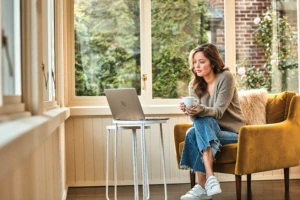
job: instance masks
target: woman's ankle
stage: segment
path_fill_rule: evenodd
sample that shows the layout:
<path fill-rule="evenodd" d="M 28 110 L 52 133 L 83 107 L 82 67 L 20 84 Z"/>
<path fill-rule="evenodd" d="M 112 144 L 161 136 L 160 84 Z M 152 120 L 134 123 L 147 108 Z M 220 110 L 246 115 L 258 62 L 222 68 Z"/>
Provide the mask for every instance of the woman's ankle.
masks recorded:
<path fill-rule="evenodd" d="M 206 178 L 207 180 L 210 176 L 214 176 L 214 173 L 208 173 L 210 174 L 206 174 Z"/>

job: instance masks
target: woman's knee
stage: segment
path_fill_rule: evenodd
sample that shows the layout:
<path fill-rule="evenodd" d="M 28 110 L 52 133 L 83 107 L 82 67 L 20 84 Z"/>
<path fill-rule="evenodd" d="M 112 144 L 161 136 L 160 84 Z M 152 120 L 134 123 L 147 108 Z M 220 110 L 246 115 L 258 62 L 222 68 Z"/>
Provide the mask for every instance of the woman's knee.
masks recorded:
<path fill-rule="evenodd" d="M 194 127 L 189 128 L 186 132 L 186 137 L 192 137 L 196 134 L 195 133 Z"/>

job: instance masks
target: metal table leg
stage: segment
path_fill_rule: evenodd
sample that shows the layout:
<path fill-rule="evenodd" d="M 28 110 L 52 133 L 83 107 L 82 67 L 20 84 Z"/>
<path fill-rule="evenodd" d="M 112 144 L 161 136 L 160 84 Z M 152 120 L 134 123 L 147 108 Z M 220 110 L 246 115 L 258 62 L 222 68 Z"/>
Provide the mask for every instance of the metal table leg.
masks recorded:
<path fill-rule="evenodd" d="M 141 145 L 142 161 L 142 171 L 143 187 L 143 200 L 147 200 L 145 199 L 149 198 L 149 193 L 147 185 L 148 184 L 147 169 L 146 155 L 145 142 L 145 125 L 143 124 L 141 124 Z"/>
<path fill-rule="evenodd" d="M 114 149 L 114 196 L 115 198 L 113 199 L 117 200 L 117 144 L 118 128 L 116 124 L 115 126 L 115 134 Z"/>
<path fill-rule="evenodd" d="M 107 129 L 107 139 L 106 154 L 106 199 L 109 200 L 108 193 L 108 184 L 109 168 L 109 149 L 110 135 L 110 131 L 111 130 Z"/>
<path fill-rule="evenodd" d="M 164 184 L 165 200 L 167 200 L 167 190 L 166 179 L 166 175 L 165 162 L 164 147 L 163 138 L 162 125 L 160 122 L 160 129 L 161 143 L 162 161 L 163 172 Z"/>
<path fill-rule="evenodd" d="M 133 160 L 133 167 L 134 183 L 134 188 L 135 200 L 138 200 L 139 199 L 138 188 L 138 180 L 137 163 L 137 146 L 136 133 L 136 129 L 132 129 L 132 144 Z"/>

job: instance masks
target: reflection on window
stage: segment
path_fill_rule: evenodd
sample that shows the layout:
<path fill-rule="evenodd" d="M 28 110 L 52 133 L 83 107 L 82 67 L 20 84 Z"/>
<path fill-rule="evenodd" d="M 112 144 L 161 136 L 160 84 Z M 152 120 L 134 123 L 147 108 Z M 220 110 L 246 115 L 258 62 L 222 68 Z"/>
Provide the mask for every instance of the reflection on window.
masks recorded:
<path fill-rule="evenodd" d="M 140 22 L 139 5 L 139 0 L 117 0 L 113 1 L 107 0 L 74 0 L 74 23 L 75 45 L 75 92 L 77 96 L 104 96 L 104 88 L 121 88 L 132 87 L 136 88 L 139 95 L 141 91 L 140 58 L 140 30 L 139 26 Z"/>
<path fill-rule="evenodd" d="M 223 1 L 210 1 L 214 3 L 208 3 L 208 0 L 194 1 L 167 1 L 153 0 L 152 3 L 151 17 L 152 27 L 152 74 L 153 80 L 152 87 L 153 98 L 178 98 L 187 95 L 188 89 L 188 84 L 191 78 L 191 74 L 189 70 L 188 61 L 187 62 L 189 51 L 197 46 L 197 45 L 209 42 L 213 43 L 219 47 L 219 50 L 223 58 L 225 57 L 224 46 L 224 5 Z"/>
<path fill-rule="evenodd" d="M 6 41 L 4 46 L 2 50 L 2 56 L 3 74 L 4 82 L 3 95 L 21 95 L 21 78 L 20 71 L 21 73 L 20 65 L 21 58 L 20 51 L 20 4 L 19 0 L 3 0 L 2 3 L 2 35 L 6 36 Z"/>
<path fill-rule="evenodd" d="M 294 91 L 298 91 L 298 80 L 297 27 L 297 2 L 292 0 L 288 1 L 274 1 L 257 3 L 250 0 L 236 3 L 236 32 L 237 66 L 238 78 L 240 89 L 265 88 L 270 92 L 274 93 L 287 90 Z M 249 7 L 253 8 L 250 11 Z"/>

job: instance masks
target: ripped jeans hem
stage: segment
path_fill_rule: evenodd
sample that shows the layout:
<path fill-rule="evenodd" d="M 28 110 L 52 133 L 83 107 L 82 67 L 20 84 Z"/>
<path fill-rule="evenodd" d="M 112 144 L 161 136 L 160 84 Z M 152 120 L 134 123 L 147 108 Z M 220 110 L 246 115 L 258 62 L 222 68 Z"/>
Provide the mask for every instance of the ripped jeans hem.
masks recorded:
<path fill-rule="evenodd" d="M 198 172 L 204 174 L 202 175 L 206 175 L 206 173 L 199 171 L 193 169 L 185 165 L 180 165 L 179 169 L 188 170 L 189 170 L 194 173 Z"/>
<path fill-rule="evenodd" d="M 212 140 L 210 141 L 210 145 L 205 148 L 199 152 L 201 153 L 202 156 L 203 154 L 203 152 L 210 148 L 212 149 L 213 159 L 214 163 L 216 161 L 215 157 L 217 152 L 221 152 L 220 147 L 222 146 L 219 140 L 217 139 Z M 203 158 L 201 155 L 201 161 L 203 162 Z M 217 145 L 216 146 L 214 145 L 213 144 L 213 143 Z"/>

